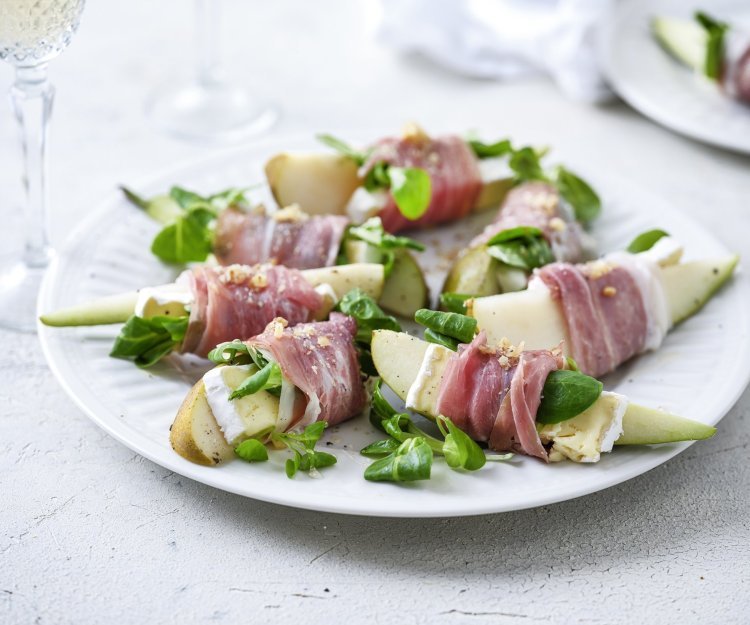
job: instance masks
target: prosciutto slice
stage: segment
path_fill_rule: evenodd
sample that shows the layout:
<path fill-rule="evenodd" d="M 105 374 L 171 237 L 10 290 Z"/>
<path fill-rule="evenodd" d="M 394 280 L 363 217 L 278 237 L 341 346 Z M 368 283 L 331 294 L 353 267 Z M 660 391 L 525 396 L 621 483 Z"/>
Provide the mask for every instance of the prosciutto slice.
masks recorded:
<path fill-rule="evenodd" d="M 535 420 L 544 383 L 549 373 L 564 366 L 559 350 L 520 352 L 511 346 L 490 347 L 487 343 L 486 333 L 480 332 L 469 345 L 461 345 L 456 355 L 452 356 L 445 369 L 438 392 L 437 411 L 448 418 L 475 440 L 489 443 L 490 447 L 498 451 L 515 451 L 547 460 L 547 454 L 536 431 Z"/>
<path fill-rule="evenodd" d="M 262 332 L 268 323 L 277 317 L 283 317 L 292 325 L 313 320 L 316 311 L 324 304 L 322 298 L 304 278 L 298 270 L 272 265 L 231 265 L 227 267 L 197 267 L 185 273 L 194 297 L 190 312 L 188 329 L 181 350 L 204 357 L 219 343 L 241 337 L 252 337 Z"/>
<path fill-rule="evenodd" d="M 221 265 L 239 264 L 252 264 L 268 262 L 298 269 L 306 269 L 330 266 L 335 264 L 348 219 L 339 215 L 310 216 L 291 206 L 268 216 L 263 211 L 247 212 L 232 207 L 221 212 L 217 222 L 214 252 Z"/>
<path fill-rule="evenodd" d="M 496 234 L 504 230 L 521 226 L 529 226 L 539 228 L 550 245 L 556 260 L 567 262 L 579 262 L 587 258 L 591 245 L 590 238 L 575 219 L 571 208 L 562 199 L 558 190 L 551 184 L 540 181 L 524 182 L 510 191 L 506 197 L 495 220 L 471 242 L 470 247 L 484 245 Z"/>
<path fill-rule="evenodd" d="M 279 365 L 285 378 L 295 385 L 306 397 L 306 404 L 303 415 L 288 427 L 303 427 L 317 421 L 326 421 L 332 426 L 360 414 L 365 408 L 367 399 L 354 343 L 357 325 L 353 318 L 339 313 L 332 313 L 329 321 L 308 323 L 287 328 L 285 319 L 278 319 L 269 324 L 262 334 L 250 340 L 248 344 L 269 354 Z"/>
<path fill-rule="evenodd" d="M 649 327 L 649 316 L 642 292 L 636 279 L 626 267 L 602 260 L 583 265 L 572 265 L 564 263 L 555 263 L 536 270 L 535 274 L 550 290 L 552 297 L 559 302 L 567 327 L 573 357 L 583 372 L 596 378 L 613 370 L 622 363 L 645 349 Z"/>
<path fill-rule="evenodd" d="M 432 192 L 430 204 L 424 215 L 417 220 L 412 221 L 404 217 L 389 194 L 387 204 L 379 213 L 386 231 L 393 232 L 456 220 L 470 213 L 481 191 L 482 183 L 476 157 L 463 139 L 457 136 L 431 138 L 421 134 L 397 138 L 385 138 L 375 145 L 368 160 L 359 173 L 364 177 L 378 162 L 385 162 L 394 166 L 423 168 L 430 175 Z"/>
<path fill-rule="evenodd" d="M 720 80 L 722 87 L 729 96 L 750 105 L 750 33 L 732 30 L 728 34 L 726 44 L 726 56 Z"/>

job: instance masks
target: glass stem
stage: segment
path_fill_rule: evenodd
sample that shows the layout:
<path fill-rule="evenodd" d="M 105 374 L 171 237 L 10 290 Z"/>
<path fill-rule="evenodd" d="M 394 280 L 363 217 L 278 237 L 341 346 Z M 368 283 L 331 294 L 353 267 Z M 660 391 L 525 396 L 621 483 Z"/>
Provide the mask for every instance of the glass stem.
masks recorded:
<path fill-rule="evenodd" d="M 201 87 L 208 88 L 216 85 L 219 81 L 217 69 L 219 64 L 218 51 L 218 0 L 196 0 L 195 12 L 196 16 L 196 34 L 198 61 L 198 83 Z"/>
<path fill-rule="evenodd" d="M 10 91 L 13 110 L 19 124 L 24 165 L 23 185 L 26 195 L 26 241 L 24 253 L 24 261 L 28 267 L 41 268 L 48 264 L 51 254 L 48 239 L 46 217 L 47 195 L 47 167 L 46 148 L 48 124 L 52 108 L 54 89 L 47 80 L 47 67 L 45 63 L 34 67 L 17 67 L 15 81 Z"/>

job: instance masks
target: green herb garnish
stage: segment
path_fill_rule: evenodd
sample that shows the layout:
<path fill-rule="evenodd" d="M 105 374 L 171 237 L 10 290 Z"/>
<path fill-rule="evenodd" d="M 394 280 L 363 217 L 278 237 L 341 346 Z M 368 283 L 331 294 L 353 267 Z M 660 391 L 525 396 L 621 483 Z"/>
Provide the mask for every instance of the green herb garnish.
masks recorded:
<path fill-rule="evenodd" d="M 268 460 L 268 451 L 266 447 L 263 443 L 256 439 L 251 438 L 240 443 L 234 450 L 236 455 L 247 462 L 262 462 Z"/>
<path fill-rule="evenodd" d="M 449 312 L 464 314 L 466 310 L 466 303 L 467 301 L 476 297 L 475 295 L 465 294 L 450 292 L 445 292 L 440 295 L 440 302 L 443 309 Z"/>
<path fill-rule="evenodd" d="M 725 54 L 725 36 L 730 27 L 727 23 L 720 22 L 703 12 L 696 12 L 694 17 L 705 30 L 707 34 L 706 53 L 704 67 L 704 73 L 707 77 L 717 81 L 721 78 Z"/>
<path fill-rule="evenodd" d="M 286 474 L 291 479 L 299 470 L 306 471 L 328 467 L 338 462 L 335 456 L 328 453 L 315 450 L 315 446 L 327 426 L 326 421 L 320 421 L 307 426 L 301 434 L 291 433 L 273 433 L 271 439 L 275 442 L 285 444 L 293 453 L 293 458 L 288 459 L 286 463 Z"/>
<path fill-rule="evenodd" d="M 354 161 L 357 166 L 360 167 L 365 163 L 369 155 L 368 152 L 355 149 L 345 142 L 329 134 L 319 134 L 315 136 L 317 140 Z"/>
<path fill-rule="evenodd" d="M 359 226 L 349 226 L 344 239 L 354 239 L 365 242 L 372 250 L 376 250 L 380 256 L 379 262 L 384 265 L 385 277 L 389 276 L 394 265 L 396 257 L 396 253 L 400 250 L 407 250 L 424 251 L 426 246 L 413 239 L 402 236 L 396 236 L 386 232 L 379 217 L 372 217 Z"/>
<path fill-rule="evenodd" d="M 536 415 L 536 421 L 543 424 L 552 424 L 567 420 L 580 414 L 594 404 L 601 394 L 603 389 L 603 384 L 599 381 L 578 371 L 564 370 L 558 370 L 550 373 L 545 382 L 542 393 L 542 400 Z"/>
<path fill-rule="evenodd" d="M 364 478 L 369 481 L 381 481 L 402 482 L 430 479 L 433 457 L 433 451 L 424 439 L 420 437 L 406 439 L 395 451 L 374 462 L 365 470 Z"/>
<path fill-rule="evenodd" d="M 510 139 L 504 139 L 490 144 L 474 139 L 469 139 L 467 142 L 477 158 L 482 159 L 504 156 L 513 152 L 513 148 Z"/>
<path fill-rule="evenodd" d="M 133 360 L 140 367 L 150 367 L 173 350 L 178 345 L 183 341 L 188 325 L 188 316 L 173 317 L 161 316 L 153 317 L 148 319 L 133 315 L 127 321 L 116 338 L 109 356 Z"/>
<path fill-rule="evenodd" d="M 550 247 L 543 235 L 542 231 L 537 228 L 523 226 L 508 229 L 500 232 L 493 236 L 487 243 L 487 251 L 489 255 L 509 266 L 530 271 L 535 268 L 554 262 L 554 256 Z"/>
<path fill-rule="evenodd" d="M 265 366 L 261 368 L 246 379 L 229 395 L 229 400 L 233 400 L 260 392 L 264 390 L 271 391 L 278 391 L 282 384 L 282 374 L 280 366 L 275 362 L 268 362 Z"/>
<path fill-rule="evenodd" d="M 456 339 L 432 330 L 430 328 L 426 328 L 424 332 L 424 340 L 428 342 L 440 345 L 453 351 L 457 351 L 460 342 Z"/>
<path fill-rule="evenodd" d="M 635 237 L 627 247 L 627 251 L 634 254 L 644 252 L 652 248 L 661 238 L 669 236 L 669 234 L 663 230 L 659 229 L 654 229 L 644 232 Z"/>
<path fill-rule="evenodd" d="M 457 313 L 436 311 L 427 309 L 419 309 L 414 316 L 416 322 L 435 332 L 456 339 L 461 343 L 469 343 L 473 340 L 477 325 L 477 320 L 469 316 Z"/>
<path fill-rule="evenodd" d="M 601 210 L 601 200 L 592 187 L 581 178 L 566 168 L 559 166 L 554 170 L 554 181 L 561 195 L 573 208 L 576 220 L 583 223 L 588 223 L 598 216 Z"/>
<path fill-rule="evenodd" d="M 355 288 L 345 294 L 337 304 L 335 310 L 354 318 L 357 323 L 357 332 L 356 339 L 358 343 L 370 344 L 373 330 L 382 329 L 400 331 L 401 327 L 397 320 L 383 311 L 372 298 L 359 288 Z"/>

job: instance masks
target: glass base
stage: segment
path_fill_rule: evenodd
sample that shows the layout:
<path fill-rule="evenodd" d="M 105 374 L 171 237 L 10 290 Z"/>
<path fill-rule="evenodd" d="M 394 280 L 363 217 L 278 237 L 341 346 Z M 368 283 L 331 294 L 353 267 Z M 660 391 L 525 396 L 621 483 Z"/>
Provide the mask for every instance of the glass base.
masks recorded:
<path fill-rule="evenodd" d="M 265 131 L 275 124 L 279 116 L 277 107 L 266 101 L 257 99 L 244 89 L 221 83 L 215 83 L 204 85 L 195 83 L 187 85 L 166 85 L 153 94 L 146 105 L 146 113 L 154 125 L 160 129 L 178 138 L 210 142 L 234 142 Z"/>
<path fill-rule="evenodd" d="M 20 332 L 35 333 L 37 326 L 37 295 L 47 266 L 31 267 L 22 262 L 18 262 L 12 265 L 4 267 L 0 276 L 0 328 Z"/>

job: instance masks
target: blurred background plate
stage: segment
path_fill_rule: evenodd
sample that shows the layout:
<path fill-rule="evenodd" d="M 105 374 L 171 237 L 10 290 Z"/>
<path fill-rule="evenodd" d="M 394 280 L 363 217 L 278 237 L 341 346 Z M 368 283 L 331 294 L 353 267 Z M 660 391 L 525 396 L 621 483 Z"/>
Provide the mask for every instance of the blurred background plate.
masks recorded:
<path fill-rule="evenodd" d="M 750 8 L 747 3 L 729 0 L 691 3 L 680 0 L 631 0 L 618 3 L 600 34 L 600 53 L 604 71 L 614 90 L 635 109 L 662 125 L 692 138 L 724 148 L 750 153 L 750 106 L 741 104 L 722 95 L 714 85 L 704 81 L 672 58 L 659 46 L 650 31 L 650 19 L 657 15 L 691 18 L 695 10 L 703 10 L 721 20 L 750 30 Z"/>
<path fill-rule="evenodd" d="M 548 466 L 534 459 L 518 457 L 507 463 L 490 463 L 474 475 L 450 471 L 441 460 L 435 463 L 431 481 L 401 486 L 366 482 L 361 475 L 370 461 L 357 453 L 362 446 L 381 437 L 364 418 L 353 420 L 326 433 L 323 448 L 336 454 L 339 463 L 314 481 L 304 474 L 288 480 L 283 471 L 284 454 L 274 454 L 270 462 L 251 466 L 239 461 L 212 468 L 192 464 L 176 454 L 169 445 L 169 428 L 181 402 L 200 370 L 196 367 L 179 372 L 165 364 L 146 371 L 128 362 L 107 357 L 119 326 L 59 329 L 39 326 L 39 334 L 47 361 L 64 389 L 93 421 L 132 450 L 175 472 L 208 485 L 248 497 L 301 508 L 362 515 L 404 517 L 459 516 L 515 510 L 566 500 L 603 489 L 648 471 L 685 449 L 687 444 L 618 449 L 593 466 L 562 463 Z M 660 407 L 709 424 L 716 424 L 736 401 L 750 377 L 750 302 L 747 280 L 739 275 L 698 314 L 671 332 L 660 351 L 640 357 L 607 378 L 606 386 L 648 406 Z M 38 304 L 43 312 L 102 296 L 171 281 L 177 272 L 161 264 L 149 252 L 150 241 L 159 227 L 116 193 L 111 196 L 79 227 L 46 276 Z M 600 191 L 605 209 L 592 230 L 603 251 L 621 249 L 639 232 L 659 225 L 684 243 L 687 258 L 721 256 L 729 251 L 704 229 L 660 199 L 590 165 L 576 167 Z M 262 180 L 262 167 L 268 156 L 284 149 L 321 149 L 312 139 L 275 138 L 181 167 L 133 188 L 148 196 L 161 192 L 177 183 L 206 193 L 230 186 L 244 186 Z M 491 218 L 491 214 L 416 235 L 431 247 L 421 259 L 434 295 L 438 290 L 449 263 L 446 257 L 457 251 Z M 266 189 L 259 189 L 254 197 L 268 199 Z M 355 134 L 339 131 L 335 135 L 355 139 Z"/>

